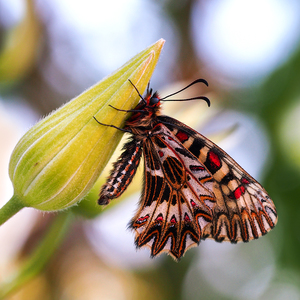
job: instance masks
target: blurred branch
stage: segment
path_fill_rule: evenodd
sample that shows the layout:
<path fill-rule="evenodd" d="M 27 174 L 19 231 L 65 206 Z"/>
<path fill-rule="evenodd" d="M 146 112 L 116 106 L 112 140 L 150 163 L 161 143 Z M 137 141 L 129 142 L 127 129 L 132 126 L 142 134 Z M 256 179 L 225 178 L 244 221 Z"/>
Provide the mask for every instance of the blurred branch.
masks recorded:
<path fill-rule="evenodd" d="M 189 78 L 195 74 L 199 74 L 199 61 L 195 52 L 194 46 L 191 34 L 191 12 L 194 4 L 194 0 L 189 0 L 181 1 L 171 0 L 166 2 L 165 10 L 176 26 L 177 28 L 177 32 L 179 35 L 178 40 L 179 38 L 179 55 L 175 69 L 176 79 L 184 79 Z"/>

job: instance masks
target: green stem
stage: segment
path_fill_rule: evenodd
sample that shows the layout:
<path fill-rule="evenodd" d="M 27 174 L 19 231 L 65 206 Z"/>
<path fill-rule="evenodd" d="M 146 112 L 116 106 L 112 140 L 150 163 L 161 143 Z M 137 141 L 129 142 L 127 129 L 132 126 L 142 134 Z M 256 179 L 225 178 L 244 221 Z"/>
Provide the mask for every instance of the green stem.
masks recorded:
<path fill-rule="evenodd" d="M 0 226 L 4 223 L 9 219 L 23 208 L 24 208 L 24 205 L 20 202 L 18 197 L 15 194 L 0 210 Z"/>
<path fill-rule="evenodd" d="M 24 264 L 21 268 L 18 273 L 11 277 L 4 283 L 0 285 L 0 299 L 4 299 L 10 294 L 17 291 L 20 288 L 26 283 L 32 279 L 41 272 L 44 267 L 49 261 L 51 257 L 62 241 L 67 229 L 70 222 L 70 213 L 65 212 L 59 214 L 54 221 L 43 239 L 38 246 L 34 251 L 31 256 Z"/>

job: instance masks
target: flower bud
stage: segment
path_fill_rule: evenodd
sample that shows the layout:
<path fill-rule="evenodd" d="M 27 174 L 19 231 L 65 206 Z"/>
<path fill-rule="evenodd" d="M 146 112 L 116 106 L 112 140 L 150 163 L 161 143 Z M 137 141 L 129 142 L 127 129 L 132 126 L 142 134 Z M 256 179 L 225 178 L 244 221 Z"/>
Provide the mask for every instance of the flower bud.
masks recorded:
<path fill-rule="evenodd" d="M 32 207 L 46 211 L 60 210 L 71 206 L 83 198 L 93 186 L 109 159 L 122 136 L 122 132 L 111 127 L 99 125 L 93 117 L 102 123 L 121 127 L 128 116 L 127 113 L 113 109 L 110 105 L 123 110 L 131 109 L 139 102 L 139 97 L 128 80 L 129 79 L 135 84 L 139 91 L 144 91 L 157 63 L 164 42 L 162 39 L 157 42 L 134 57 L 119 69 L 80 95 L 33 126 L 21 139 L 13 151 L 10 162 L 9 173 L 14 186 L 14 196 L 23 206 Z"/>

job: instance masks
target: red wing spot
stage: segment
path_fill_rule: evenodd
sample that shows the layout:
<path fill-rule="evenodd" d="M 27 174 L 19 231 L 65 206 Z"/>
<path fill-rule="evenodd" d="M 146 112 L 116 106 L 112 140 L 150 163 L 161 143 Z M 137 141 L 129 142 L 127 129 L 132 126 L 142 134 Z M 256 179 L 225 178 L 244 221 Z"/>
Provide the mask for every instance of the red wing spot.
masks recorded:
<path fill-rule="evenodd" d="M 212 150 L 210 150 L 207 155 L 206 162 L 205 160 L 205 165 L 209 171 L 213 174 L 219 170 L 221 168 L 222 164 L 221 160 L 218 154 L 217 154 Z"/>
<path fill-rule="evenodd" d="M 164 153 L 160 150 L 159 149 L 158 153 L 160 157 L 163 157 Z"/>
<path fill-rule="evenodd" d="M 147 216 L 141 217 L 135 221 L 137 222 L 135 223 L 141 224 L 145 222 L 146 222 L 149 217 L 149 215 L 145 215 Z"/>
<path fill-rule="evenodd" d="M 191 202 L 192 207 L 195 207 L 196 205 L 196 204 L 192 199 Z"/>
<path fill-rule="evenodd" d="M 157 223 L 158 222 L 162 222 L 163 220 L 163 218 L 161 214 L 156 218 Z"/>
<path fill-rule="evenodd" d="M 185 213 L 184 219 L 186 222 L 190 222 L 191 220 L 187 213 Z"/>
<path fill-rule="evenodd" d="M 245 187 L 243 186 L 241 186 L 237 188 L 234 192 L 235 198 L 237 199 L 242 196 L 245 192 Z"/>
<path fill-rule="evenodd" d="M 174 224 L 178 222 L 177 221 L 174 215 L 173 215 L 170 221 L 173 225 Z"/>
<path fill-rule="evenodd" d="M 208 154 L 208 158 L 211 163 L 218 168 L 222 167 L 221 166 L 221 162 L 219 156 L 215 153 L 211 151 Z"/>
<path fill-rule="evenodd" d="M 244 177 L 241 179 L 241 182 L 244 184 L 250 184 L 249 180 Z"/>
<path fill-rule="evenodd" d="M 191 171 L 198 171 L 206 169 L 205 168 L 201 166 L 195 165 L 190 165 L 189 167 Z"/>
<path fill-rule="evenodd" d="M 234 199 L 239 199 L 245 192 L 245 187 L 243 186 L 238 186 L 240 187 L 236 188 L 236 190 L 228 196 L 229 198 Z"/>
<path fill-rule="evenodd" d="M 176 135 L 176 136 L 179 140 L 179 141 L 183 143 L 184 142 L 187 140 L 188 140 L 189 137 L 188 136 L 185 132 L 179 131 L 178 131 Z"/>

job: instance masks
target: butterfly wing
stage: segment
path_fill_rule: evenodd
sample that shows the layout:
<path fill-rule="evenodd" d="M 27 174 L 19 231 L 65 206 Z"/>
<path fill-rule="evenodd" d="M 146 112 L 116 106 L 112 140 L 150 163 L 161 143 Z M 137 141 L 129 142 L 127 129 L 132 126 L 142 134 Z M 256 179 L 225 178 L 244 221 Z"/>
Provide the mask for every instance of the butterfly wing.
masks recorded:
<path fill-rule="evenodd" d="M 145 140 L 143 147 L 145 163 L 145 182 L 140 207 L 130 225 L 136 232 L 136 243 L 137 247 L 147 246 L 151 248 L 151 255 L 155 256 L 161 252 L 167 252 L 177 259 L 181 257 L 187 249 L 198 244 L 201 239 L 212 238 L 218 241 L 226 240 L 235 243 L 241 241 L 245 242 L 259 237 L 273 228 L 277 221 L 276 210 L 272 201 L 263 188 L 230 157 L 222 150 L 209 140 L 184 124 L 172 118 L 164 116 L 158 116 L 161 124 L 157 125 L 153 136 Z"/>
<path fill-rule="evenodd" d="M 228 240 L 234 243 L 241 241 L 246 242 L 253 239 L 256 239 L 270 231 L 277 224 L 277 213 L 273 202 L 262 186 L 241 167 L 226 153 L 211 141 L 186 125 L 170 117 L 160 115 L 159 119 L 182 144 L 185 148 L 202 162 L 215 181 L 213 193 L 214 192 L 216 203 L 213 209 L 214 215 L 213 227 L 210 237 L 216 239 L 217 241 Z"/>
<path fill-rule="evenodd" d="M 167 252 L 177 259 L 181 257 L 187 249 L 198 244 L 201 238 L 211 231 L 206 229 L 211 226 L 212 220 L 212 212 L 211 208 L 215 202 L 212 190 L 212 178 L 201 163 L 178 143 L 177 148 L 180 147 L 189 156 L 184 159 L 189 162 L 190 169 L 186 169 L 185 165 L 181 158 L 172 147 L 175 145 L 170 145 L 170 141 L 166 141 L 165 133 L 162 132 L 146 140 L 143 146 L 145 163 L 145 180 L 143 192 L 139 209 L 135 216 L 132 220 L 130 225 L 136 232 L 136 242 L 137 247 L 147 246 L 151 248 L 151 255 L 154 256 L 162 252 Z"/>

